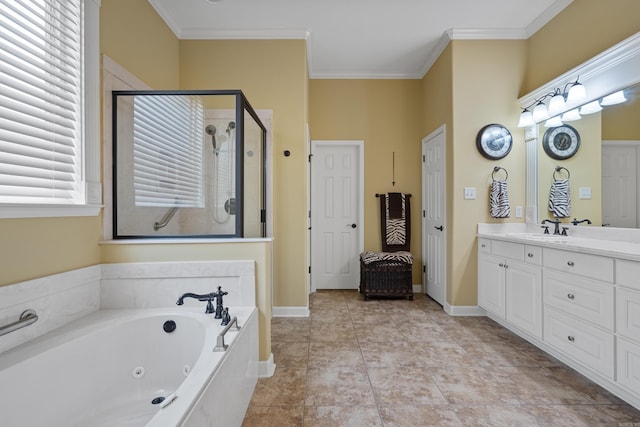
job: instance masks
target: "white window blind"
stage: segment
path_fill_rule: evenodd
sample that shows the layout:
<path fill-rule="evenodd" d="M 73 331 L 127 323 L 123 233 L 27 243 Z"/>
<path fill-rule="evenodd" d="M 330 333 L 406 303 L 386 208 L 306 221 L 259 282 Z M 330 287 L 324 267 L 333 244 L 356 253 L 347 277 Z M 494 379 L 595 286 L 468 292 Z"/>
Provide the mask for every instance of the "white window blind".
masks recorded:
<path fill-rule="evenodd" d="M 139 96 L 134 97 L 134 163 L 133 167 L 135 200 L 135 206 L 161 206 L 204 207 L 202 174 L 204 122 L 204 112 L 200 97 L 179 95 L 165 95 Z"/>
<path fill-rule="evenodd" d="M 85 204 L 82 160 L 83 122 L 83 72 L 82 7 L 81 0 L 0 0 L 0 203 L 53 204 Z"/>

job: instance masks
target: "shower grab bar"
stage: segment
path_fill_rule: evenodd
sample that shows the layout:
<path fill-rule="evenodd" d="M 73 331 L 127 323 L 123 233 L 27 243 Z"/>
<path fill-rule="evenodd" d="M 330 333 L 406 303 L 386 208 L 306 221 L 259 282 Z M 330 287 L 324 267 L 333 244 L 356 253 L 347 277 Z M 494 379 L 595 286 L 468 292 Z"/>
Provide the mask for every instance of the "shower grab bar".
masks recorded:
<path fill-rule="evenodd" d="M 168 225 L 168 224 L 175 214 L 179 208 L 179 206 L 175 206 L 170 208 L 159 222 L 155 222 L 153 227 L 155 232 L 156 231 L 160 230 L 159 229 L 163 228 Z"/>
<path fill-rule="evenodd" d="M 224 341 L 224 336 L 235 323 L 235 330 L 240 332 L 240 327 L 238 324 L 237 316 L 233 316 L 231 320 L 227 326 L 218 334 L 217 339 L 217 343 L 213 350 L 215 352 L 224 352 L 229 347 Z"/>
<path fill-rule="evenodd" d="M 38 320 L 38 316 L 34 310 L 28 309 L 22 313 L 17 321 L 10 323 L 0 327 L 0 336 L 13 332 L 24 327 L 28 326 L 32 324 Z"/>

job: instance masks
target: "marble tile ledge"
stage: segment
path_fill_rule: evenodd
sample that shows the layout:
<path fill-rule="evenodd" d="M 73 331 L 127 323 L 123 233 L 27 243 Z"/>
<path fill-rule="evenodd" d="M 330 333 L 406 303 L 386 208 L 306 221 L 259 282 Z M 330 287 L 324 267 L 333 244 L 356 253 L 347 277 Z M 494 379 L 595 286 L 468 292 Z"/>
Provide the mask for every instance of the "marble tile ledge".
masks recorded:
<path fill-rule="evenodd" d="M 612 257 L 636 261 L 640 261 L 640 230 L 623 228 L 586 226 L 582 225 L 577 226 L 562 222 L 560 227 L 568 227 L 567 236 L 543 235 L 542 224 L 508 223 L 497 224 L 485 223 L 478 223 L 477 237 L 486 238 L 565 250 Z M 550 232 L 553 233 L 553 224 L 550 224 Z"/>

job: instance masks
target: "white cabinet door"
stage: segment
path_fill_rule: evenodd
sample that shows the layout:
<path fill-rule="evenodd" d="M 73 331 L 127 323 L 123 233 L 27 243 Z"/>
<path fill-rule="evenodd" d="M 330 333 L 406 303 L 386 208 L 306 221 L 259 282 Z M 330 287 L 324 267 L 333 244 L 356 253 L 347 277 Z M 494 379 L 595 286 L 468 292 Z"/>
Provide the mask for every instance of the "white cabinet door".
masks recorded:
<path fill-rule="evenodd" d="M 478 259 L 478 305 L 491 313 L 503 319 L 505 318 L 505 262 L 503 258 L 497 257 L 491 255 L 481 254 Z"/>
<path fill-rule="evenodd" d="M 542 338 L 542 278 L 541 269 L 516 262 L 509 262 L 505 270 L 506 276 L 506 320 L 518 327 L 538 338 Z"/>

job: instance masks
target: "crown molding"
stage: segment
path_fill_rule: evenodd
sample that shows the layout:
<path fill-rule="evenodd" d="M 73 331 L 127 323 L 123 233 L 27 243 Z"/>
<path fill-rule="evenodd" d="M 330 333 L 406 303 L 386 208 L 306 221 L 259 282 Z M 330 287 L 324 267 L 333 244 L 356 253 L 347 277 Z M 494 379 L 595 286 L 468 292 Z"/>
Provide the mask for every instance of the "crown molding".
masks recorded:
<path fill-rule="evenodd" d="M 520 98 L 519 102 L 522 108 L 532 104 L 536 99 L 558 88 L 562 88 L 568 83 L 579 77 L 581 82 L 586 88 L 588 97 L 579 104 L 585 104 L 617 91 L 640 83 L 640 76 L 637 71 L 640 67 L 640 31 L 587 61 L 552 80 Z M 567 106 L 567 110 L 577 107 L 573 106 Z"/>
<path fill-rule="evenodd" d="M 574 1 L 572 0 L 557 0 L 552 3 L 542 14 L 537 17 L 526 27 L 526 31 L 527 37 L 530 37 L 547 24 L 568 6 Z"/>
<path fill-rule="evenodd" d="M 173 20 L 171 16 L 158 0 L 148 0 L 148 1 L 162 19 L 167 25 L 177 38 L 180 39 L 181 37 L 181 33 L 180 26 Z"/>
<path fill-rule="evenodd" d="M 492 28 L 483 29 L 469 28 L 452 28 L 445 31 L 450 40 L 495 40 L 518 39 L 526 39 L 527 37 L 526 30 L 518 28 L 504 28 L 500 29 Z"/>

